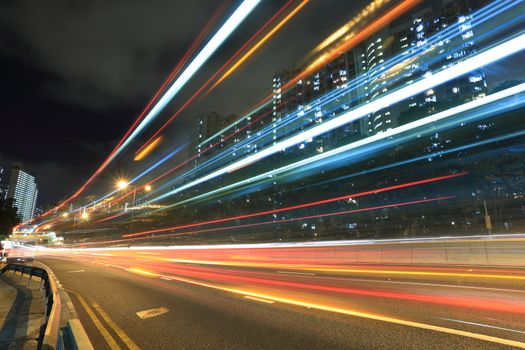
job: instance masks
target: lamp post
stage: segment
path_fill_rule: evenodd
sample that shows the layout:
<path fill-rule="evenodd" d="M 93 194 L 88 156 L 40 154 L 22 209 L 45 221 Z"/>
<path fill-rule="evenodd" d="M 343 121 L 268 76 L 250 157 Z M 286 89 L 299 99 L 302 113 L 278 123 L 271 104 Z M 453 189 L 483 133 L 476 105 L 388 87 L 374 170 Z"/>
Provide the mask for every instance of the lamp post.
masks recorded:
<path fill-rule="evenodd" d="M 134 208 L 136 204 L 136 194 L 138 186 L 136 184 L 132 189 L 133 193 L 133 197 L 131 209 L 131 215 L 129 227 L 129 233 L 132 233 L 133 230 Z M 124 190 L 129 187 L 130 183 L 126 180 L 119 180 L 117 183 L 117 188 L 121 189 L 119 190 Z M 146 192 L 150 192 L 153 188 L 149 185 L 145 185 L 147 186 L 144 186 L 144 191 Z"/>

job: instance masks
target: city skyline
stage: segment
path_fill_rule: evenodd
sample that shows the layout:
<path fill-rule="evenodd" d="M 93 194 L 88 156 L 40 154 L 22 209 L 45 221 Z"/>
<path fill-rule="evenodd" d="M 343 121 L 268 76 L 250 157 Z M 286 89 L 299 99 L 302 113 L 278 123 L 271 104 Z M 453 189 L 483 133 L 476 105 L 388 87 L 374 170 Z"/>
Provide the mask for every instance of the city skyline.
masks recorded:
<path fill-rule="evenodd" d="M 525 0 L 284 0 L 212 0 L 133 2 L 90 0 L 44 4 L 31 1 L 0 3 L 0 62 L 2 111 L 0 168 L 0 348 L 93 349 L 415 349 L 525 349 L 525 59 Z"/>

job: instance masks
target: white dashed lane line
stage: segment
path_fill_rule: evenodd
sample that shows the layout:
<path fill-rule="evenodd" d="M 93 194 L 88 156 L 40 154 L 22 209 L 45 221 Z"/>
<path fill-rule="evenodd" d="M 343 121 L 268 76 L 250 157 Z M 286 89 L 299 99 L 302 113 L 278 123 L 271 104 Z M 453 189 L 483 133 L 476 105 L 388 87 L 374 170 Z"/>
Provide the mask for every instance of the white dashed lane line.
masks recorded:
<path fill-rule="evenodd" d="M 251 300 L 257 301 L 269 304 L 271 304 L 275 303 L 275 301 L 261 298 L 249 296 L 244 296 L 244 298 Z"/>
<path fill-rule="evenodd" d="M 524 334 L 525 334 L 525 331 L 518 330 L 501 327 L 495 326 L 479 323 L 471 322 L 460 320 L 445 318 L 441 318 L 441 319 L 453 322 L 461 323 L 471 325 L 482 327 L 495 329 Z"/>

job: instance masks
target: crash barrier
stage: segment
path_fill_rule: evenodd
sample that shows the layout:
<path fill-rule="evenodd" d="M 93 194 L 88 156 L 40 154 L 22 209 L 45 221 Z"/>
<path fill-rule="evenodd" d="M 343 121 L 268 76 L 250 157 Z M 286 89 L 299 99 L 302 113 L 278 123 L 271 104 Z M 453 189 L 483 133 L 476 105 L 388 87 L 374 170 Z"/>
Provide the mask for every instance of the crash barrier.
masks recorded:
<path fill-rule="evenodd" d="M 38 341 L 38 350 L 92 350 L 93 348 L 85 331 L 79 321 L 73 306 L 67 294 L 63 289 L 51 270 L 44 265 L 40 267 L 9 263 L 2 268 L 2 272 L 5 276 L 9 271 L 13 271 L 13 277 L 19 272 L 21 278 L 24 274 L 29 275 L 29 283 L 35 275 L 41 279 L 41 289 L 43 294 L 45 307 L 45 316 Z"/>
<path fill-rule="evenodd" d="M 525 235 L 513 235 L 454 237 L 444 237 L 400 239 L 317 241 L 290 243 L 234 244 L 224 245 L 149 247 L 113 247 L 70 250 L 72 254 L 89 254 L 96 251 L 143 250 L 162 250 L 162 254 L 172 257 L 176 261 L 192 260 L 197 261 L 207 261 L 252 262 L 290 264 L 317 264 L 344 265 L 349 263 L 358 264 L 373 264 L 377 263 L 411 265 L 457 265 L 525 267 Z"/>
<path fill-rule="evenodd" d="M 525 240 L 521 238 L 489 238 L 483 239 L 446 239 L 431 241 L 411 241 L 385 242 L 359 245 L 339 246 L 334 247 L 335 258 L 344 258 L 344 262 L 365 263 L 411 264 L 464 265 L 521 267 L 525 266 Z M 319 259 L 319 255 L 315 259 Z"/>
<path fill-rule="evenodd" d="M 486 237 L 479 239 L 455 239 L 407 240 L 364 242 L 356 244 L 326 246 L 319 249 L 315 247 L 299 249 L 285 249 L 283 258 L 297 262 L 305 259 L 312 263 L 320 263 L 327 262 L 335 264 L 348 263 L 378 263 L 412 265 L 410 264 L 425 265 L 429 264 L 444 265 L 500 266 L 515 267 L 525 267 L 525 238 L 496 238 Z"/>

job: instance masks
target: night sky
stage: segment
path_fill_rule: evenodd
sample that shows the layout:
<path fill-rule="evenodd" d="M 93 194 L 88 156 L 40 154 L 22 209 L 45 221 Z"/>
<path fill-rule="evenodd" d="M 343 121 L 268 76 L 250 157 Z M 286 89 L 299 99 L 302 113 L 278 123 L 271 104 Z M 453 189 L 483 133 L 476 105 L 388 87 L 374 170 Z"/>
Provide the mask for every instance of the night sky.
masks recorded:
<path fill-rule="evenodd" d="M 21 162 L 25 168 L 36 175 L 40 193 L 39 204 L 44 205 L 63 199 L 81 185 L 105 158 L 132 123 L 220 5 L 220 1 L 208 0 L 179 1 L 165 0 L 146 1 L 92 0 L 70 1 L 16 1 L 0 0 L 0 103 L 1 107 L 0 166 L 9 168 L 13 162 Z M 294 67 L 306 54 L 326 37 L 355 15 L 368 1 L 319 0 L 311 2 L 237 71 L 208 96 L 187 110 L 167 131 L 172 145 L 190 142 L 196 118 L 203 111 L 216 111 L 222 114 L 239 114 L 271 92 L 272 76 L 283 69 Z M 284 1 L 263 1 L 196 76 L 170 104 L 158 119 L 159 126 L 224 62 L 283 5 Z M 239 1 L 231 1 L 226 13 L 231 13 Z M 493 72 L 502 77 L 510 70 Z"/>
<path fill-rule="evenodd" d="M 0 35 L 1 112 L 0 165 L 9 168 L 13 162 L 21 162 L 25 168 L 36 175 L 40 193 L 39 203 L 43 205 L 60 200 L 79 187 L 104 159 L 128 128 L 219 6 L 220 2 L 211 0 L 175 1 L 162 0 L 148 1 L 83 0 L 79 1 L 14 1 L 0 0 Z M 178 138 L 190 137 L 188 128 L 201 111 L 214 110 L 225 114 L 241 112 L 270 92 L 272 76 L 279 71 L 293 66 L 313 47 L 352 16 L 366 1 L 347 2 L 334 0 L 312 2 L 237 72 L 204 100 L 186 111 L 178 123 L 174 123 L 170 128 L 179 129 Z M 229 40 L 164 112 L 160 119 L 167 119 L 174 110 L 248 38 L 285 3 L 280 1 L 264 1 L 250 16 Z M 231 12 L 239 2 L 233 2 L 226 10 Z"/>

